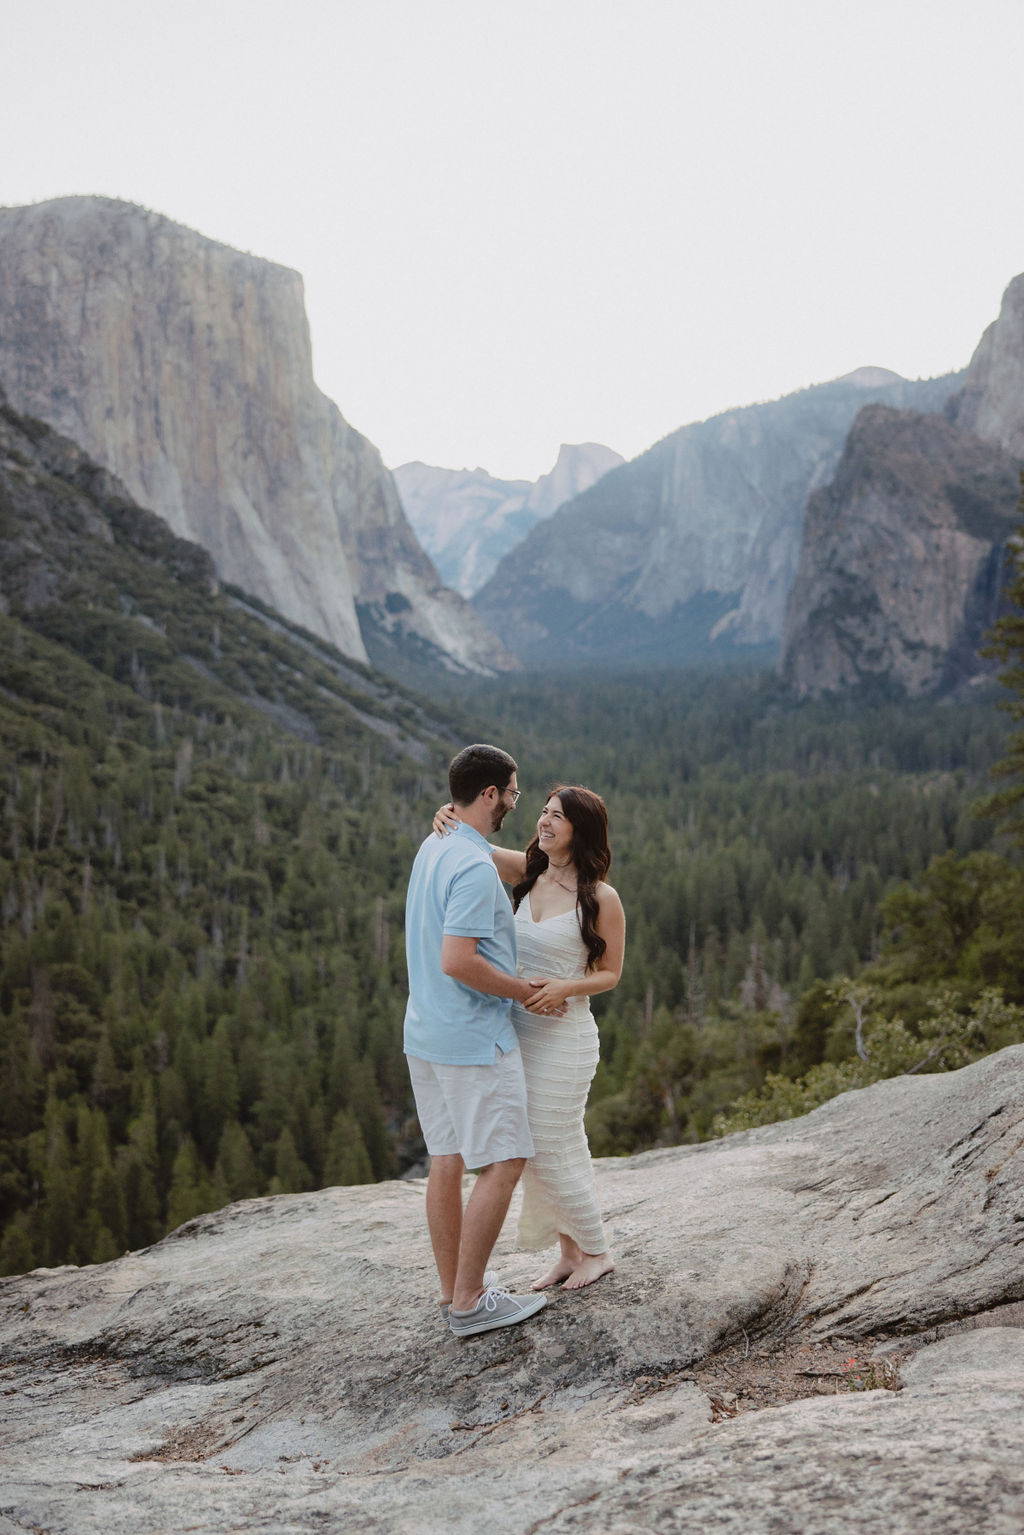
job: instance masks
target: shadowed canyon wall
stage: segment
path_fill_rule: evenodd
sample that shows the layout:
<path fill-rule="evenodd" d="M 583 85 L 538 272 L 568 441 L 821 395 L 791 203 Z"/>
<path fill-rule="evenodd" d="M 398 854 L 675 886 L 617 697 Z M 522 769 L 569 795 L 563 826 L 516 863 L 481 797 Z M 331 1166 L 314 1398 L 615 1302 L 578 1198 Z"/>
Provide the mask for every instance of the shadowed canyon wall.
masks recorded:
<path fill-rule="evenodd" d="M 1019 473 L 1024 455 L 1024 277 L 1016 277 L 1007 288 L 998 320 L 986 330 L 966 372 L 961 390 L 948 400 L 943 419 L 905 411 L 865 408 L 854 424 L 833 482 L 810 497 L 798 572 L 789 598 L 780 668 L 801 692 L 819 694 L 880 677 L 900 684 L 912 693 L 942 691 L 961 684 L 991 668 L 978 651 L 999 612 L 1006 572 L 1006 546 L 1018 519 Z"/>

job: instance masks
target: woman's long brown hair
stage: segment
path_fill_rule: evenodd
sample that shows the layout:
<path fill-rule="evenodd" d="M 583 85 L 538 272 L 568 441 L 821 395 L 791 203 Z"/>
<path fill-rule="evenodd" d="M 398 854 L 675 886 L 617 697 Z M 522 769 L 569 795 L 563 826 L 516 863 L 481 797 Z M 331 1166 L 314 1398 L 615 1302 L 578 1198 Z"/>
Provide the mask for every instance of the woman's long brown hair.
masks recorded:
<path fill-rule="evenodd" d="M 552 789 L 548 797 L 556 796 L 573 830 L 571 853 L 578 877 L 577 898 L 581 934 L 588 956 L 587 970 L 595 970 L 608 945 L 597 933 L 596 925 L 599 913 L 595 887 L 606 877 L 611 865 L 611 853 L 608 840 L 608 819 L 605 805 L 600 796 L 585 787 L 559 785 Z M 536 834 L 526 849 L 526 866 L 524 878 L 513 887 L 513 908 L 517 909 L 549 862 L 547 854 L 540 850 L 539 839 Z"/>

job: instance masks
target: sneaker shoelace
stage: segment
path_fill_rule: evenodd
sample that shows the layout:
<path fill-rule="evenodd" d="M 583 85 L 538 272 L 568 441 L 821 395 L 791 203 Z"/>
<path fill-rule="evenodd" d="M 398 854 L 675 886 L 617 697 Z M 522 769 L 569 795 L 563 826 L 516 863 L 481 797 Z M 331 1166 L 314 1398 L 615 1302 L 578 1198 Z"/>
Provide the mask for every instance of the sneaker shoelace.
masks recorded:
<path fill-rule="evenodd" d="M 491 1286 L 486 1289 L 483 1297 L 485 1310 L 489 1312 L 496 1310 L 500 1301 L 509 1298 L 511 1293 L 508 1289 L 498 1286 Z"/>
<path fill-rule="evenodd" d="M 498 1290 L 505 1294 L 510 1293 L 498 1283 L 498 1276 L 496 1272 L 489 1270 L 484 1274 L 484 1282 L 485 1292 L 491 1289 Z M 442 1301 L 440 1305 L 442 1312 L 445 1317 L 449 1315 L 451 1308 L 451 1302 L 446 1302 Z"/>

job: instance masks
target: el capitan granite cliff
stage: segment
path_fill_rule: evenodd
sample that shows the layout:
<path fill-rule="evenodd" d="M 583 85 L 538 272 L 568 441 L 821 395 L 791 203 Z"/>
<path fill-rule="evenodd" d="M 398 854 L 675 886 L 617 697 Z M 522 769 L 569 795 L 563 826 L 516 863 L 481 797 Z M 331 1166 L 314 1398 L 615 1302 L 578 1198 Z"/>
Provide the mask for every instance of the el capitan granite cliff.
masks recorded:
<path fill-rule="evenodd" d="M 135 500 L 159 514 L 174 532 L 207 548 L 220 574 L 359 660 L 397 658 L 404 649 L 449 669 L 483 672 L 515 664 L 462 597 L 446 589 L 413 534 L 381 457 L 315 386 L 301 277 L 294 271 L 222 245 L 136 205 L 100 197 L 71 197 L 26 207 L 0 209 L 0 381 L 16 411 L 41 418 L 118 476 Z"/>

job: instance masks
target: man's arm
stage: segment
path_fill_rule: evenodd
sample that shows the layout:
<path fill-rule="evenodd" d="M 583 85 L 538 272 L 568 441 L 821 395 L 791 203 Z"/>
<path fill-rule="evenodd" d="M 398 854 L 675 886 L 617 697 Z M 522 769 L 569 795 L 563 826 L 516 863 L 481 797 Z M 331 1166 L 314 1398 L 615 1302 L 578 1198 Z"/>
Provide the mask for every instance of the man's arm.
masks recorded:
<path fill-rule="evenodd" d="M 441 964 L 444 974 L 484 994 L 525 1002 L 534 989 L 532 981 L 502 972 L 478 952 L 479 938 L 446 934 L 442 938 Z"/>

